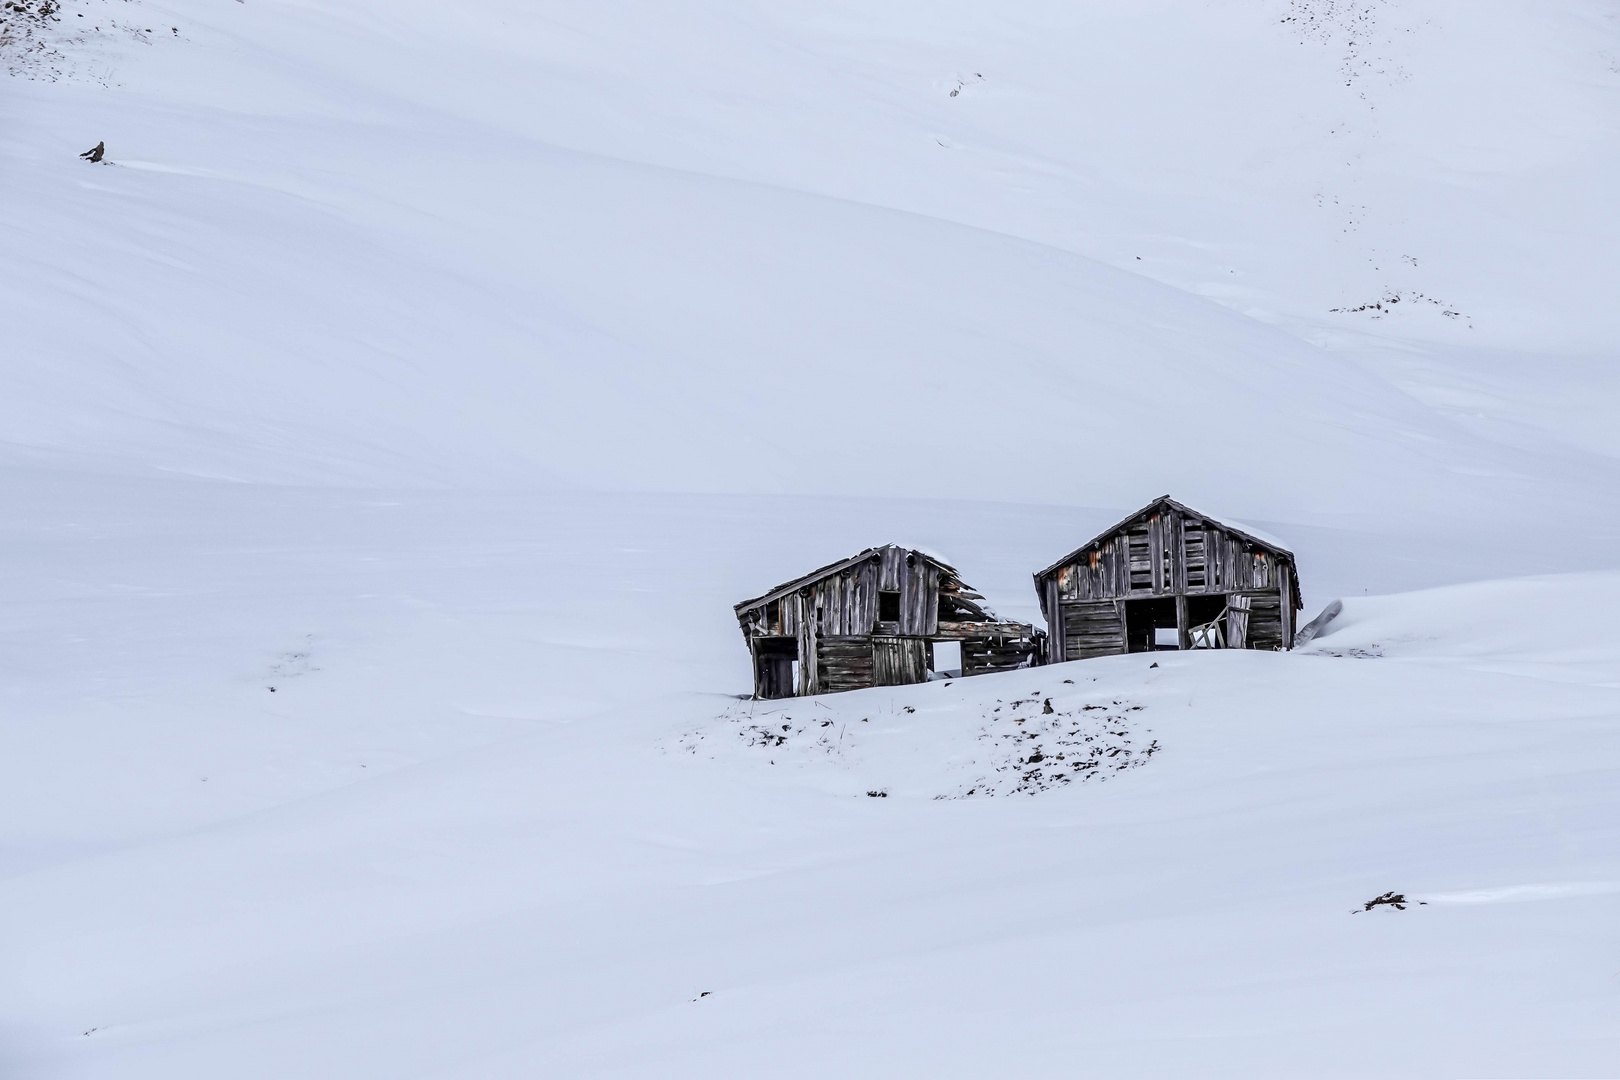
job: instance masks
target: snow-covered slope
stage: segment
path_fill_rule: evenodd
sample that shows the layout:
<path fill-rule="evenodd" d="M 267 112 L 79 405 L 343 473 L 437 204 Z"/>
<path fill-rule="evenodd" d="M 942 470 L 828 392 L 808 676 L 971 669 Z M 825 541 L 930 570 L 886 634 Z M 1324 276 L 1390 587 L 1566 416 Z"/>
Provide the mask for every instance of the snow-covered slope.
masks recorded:
<path fill-rule="evenodd" d="M 6 564 L 27 571 L 6 610 L 7 747 L 2 769 L 5 1073 L 18 1077 L 873 1076 L 896 1072 L 1136 1075 L 1603 1075 L 1614 1059 L 1617 744 L 1620 580 L 1597 573 L 1347 601 L 1332 631 L 1304 653 L 1125 656 L 995 676 L 751 706 L 733 696 L 747 672 L 734 629 L 705 612 L 780 568 L 774 519 L 791 504 L 749 499 L 300 494 L 175 483 L 37 491 L 3 533 Z M 1017 520 L 1027 533 L 1061 532 L 1074 512 L 817 502 L 798 542 L 831 546 L 857 517 L 937 538 L 1001 603 L 1017 580 L 963 518 Z M 1403 910 L 1361 905 L 1393 889 L 1413 901 Z"/>
<path fill-rule="evenodd" d="M 1259 0 L 615 3 L 244 0 L 18 0 L 0 20 L 0 312 L 0 1063 L 24 1078 L 990 1075 L 1609 1075 L 1612 1071 L 1620 642 L 1613 547 L 1620 534 L 1614 199 L 1620 20 L 1601 0 Z M 1009 618 L 1034 617 L 1028 573 L 1161 492 L 1274 533 L 1298 554 L 1309 614 L 1342 595 L 1332 632 L 1298 653 L 1127 657 L 814 701 L 752 705 L 730 603 L 852 550 L 892 540 L 939 549 Z M 1410 905 L 1361 907 L 1391 889 Z"/>
<path fill-rule="evenodd" d="M 3 409 L 10 458 L 257 480 L 957 495 L 1129 505 L 1163 489 L 1240 514 L 1309 520 L 1540 511 L 1616 477 L 1611 453 L 1548 435 L 1530 445 L 1457 415 L 1456 396 L 1423 392 L 1459 364 L 1430 345 L 1368 351 L 1361 330 L 1393 330 L 1469 349 L 1612 350 L 1612 207 L 1600 196 L 1612 171 L 1613 23 L 1495 8 L 1367 6 L 1354 46 L 1394 57 L 1340 78 L 1351 8 L 1337 4 L 946 8 L 710 4 L 578 10 L 578 6 L 196 3 L 134 6 L 167 37 L 79 47 L 106 81 L 12 82 L 7 96 L 10 368 Z M 1383 322 L 1328 314 L 1391 290 L 1435 296 L 1466 310 L 1475 327 L 1396 305 Z M 1485 93 L 1510 60 L 1538 75 L 1509 111 Z M 924 457 L 922 475 L 864 467 L 899 438 Z M 97 0 L 71 0 L 62 18 L 100 20 Z M 73 155 L 100 138 L 113 165 L 90 166 Z M 1544 99 L 1564 136 L 1523 112 Z M 1463 65 L 1480 34 L 1497 43 Z"/>

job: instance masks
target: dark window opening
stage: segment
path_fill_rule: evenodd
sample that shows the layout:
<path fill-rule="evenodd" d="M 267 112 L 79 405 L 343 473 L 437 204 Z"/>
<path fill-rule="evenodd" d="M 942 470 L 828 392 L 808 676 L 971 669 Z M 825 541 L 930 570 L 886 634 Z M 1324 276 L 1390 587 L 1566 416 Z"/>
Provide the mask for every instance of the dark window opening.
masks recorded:
<path fill-rule="evenodd" d="M 900 593 L 880 591 L 878 595 L 878 621 L 900 621 Z"/>

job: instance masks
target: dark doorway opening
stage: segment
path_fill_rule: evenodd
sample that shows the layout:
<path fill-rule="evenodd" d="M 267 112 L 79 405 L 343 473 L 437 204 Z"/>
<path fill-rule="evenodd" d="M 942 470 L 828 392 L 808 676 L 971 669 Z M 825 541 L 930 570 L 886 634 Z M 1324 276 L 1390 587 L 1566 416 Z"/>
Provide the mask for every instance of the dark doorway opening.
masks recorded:
<path fill-rule="evenodd" d="M 879 591 L 878 596 L 878 620 L 885 622 L 897 622 L 900 618 L 900 592 Z"/>
<path fill-rule="evenodd" d="M 1220 618 L 1226 608 L 1226 598 L 1223 594 L 1212 596 L 1187 596 L 1189 630 L 1190 634 L 1197 628 L 1205 626 Z M 1222 624 L 1211 627 L 1208 633 L 1194 636 L 1192 644 L 1194 648 L 1206 647 L 1224 647 L 1225 639 L 1225 628 Z"/>
<path fill-rule="evenodd" d="M 769 699 L 795 696 L 796 691 L 796 664 L 798 656 L 797 640 L 791 637 L 767 637 L 758 639 L 756 643 L 757 682 L 760 696 Z"/>
<path fill-rule="evenodd" d="M 1173 644 L 1162 646 L 1157 643 L 1157 630 L 1168 629 L 1173 633 L 1166 636 L 1170 642 L 1176 641 L 1173 632 L 1177 628 L 1176 603 L 1173 596 L 1149 599 L 1131 600 L 1125 603 L 1127 651 L 1132 653 L 1173 650 L 1177 647 Z"/>

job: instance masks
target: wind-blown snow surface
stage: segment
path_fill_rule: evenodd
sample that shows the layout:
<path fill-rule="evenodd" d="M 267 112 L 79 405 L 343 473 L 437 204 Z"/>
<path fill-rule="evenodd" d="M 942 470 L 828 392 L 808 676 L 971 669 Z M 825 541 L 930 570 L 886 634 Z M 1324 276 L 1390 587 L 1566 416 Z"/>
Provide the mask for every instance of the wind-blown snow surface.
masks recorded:
<path fill-rule="evenodd" d="M 1026 550 L 1105 524 L 1109 512 L 962 504 L 634 496 L 356 495 L 186 483 L 15 479 L 5 532 L 7 751 L 3 761 L 6 1073 L 21 1077 L 345 1077 L 985 1075 L 1603 1075 L 1613 1071 L 1620 826 L 1612 795 L 1620 766 L 1620 577 L 1597 572 L 1347 600 L 1330 633 L 1299 654 L 1163 654 L 1105 659 L 989 677 L 750 706 L 744 653 L 717 607 L 865 530 L 933 538 L 1008 613 L 1027 616 Z M 1326 537 L 1262 523 L 1295 542 L 1323 585 L 1359 595 Z M 1093 745 L 1136 754 L 1139 765 L 1087 780 Z M 1360 906 L 1390 889 L 1414 901 L 1405 911 Z M 1364 563 L 1365 581 L 1403 571 Z"/>
<path fill-rule="evenodd" d="M 1254 3 L 861 5 L 635 4 L 217 3 L 129 4 L 154 34 L 79 46 L 83 76 L 52 83 L 11 80 L 5 101 L 8 343 L 14 360 L 0 412 L 9 458 L 253 480 L 991 497 L 1127 506 L 1165 490 L 1239 515 L 1367 524 L 1443 513 L 1533 518 L 1616 476 L 1613 449 L 1533 408 L 1480 409 L 1469 357 L 1481 351 L 1524 368 L 1541 356 L 1589 368 L 1620 340 L 1610 296 L 1618 227 L 1612 199 L 1620 30 L 1606 5 Z M 966 438 L 922 477 L 866 468 L 871 454 L 926 431 Z M 106 3 L 70 0 L 62 19 L 101 25 Z M 1076 451 L 1075 432 L 1117 451 L 1101 469 Z M 101 138 L 113 164 L 93 168 L 73 155 Z M 1584 380 L 1552 391 L 1557 401 L 1581 398 Z"/>
<path fill-rule="evenodd" d="M 1617 14 L 1599 0 L 907 3 L 633 4 L 66 0 L 56 22 L 1 25 L 0 301 L 7 322 L 0 388 L 0 1060 L 15 1077 L 1102 1075 L 1614 1075 L 1620 668 L 1615 345 Z M 1035 617 L 1028 573 L 1161 492 L 1274 533 L 1298 552 L 1309 613 L 1346 598 L 1332 631 L 1301 653 L 1123 657 L 988 678 L 753 707 L 730 603 L 860 547 L 892 540 L 938 549 L 1009 618 Z M 1414 901 L 1403 912 L 1361 905 L 1390 889 Z M 109 165 L 75 156 L 105 139 Z"/>

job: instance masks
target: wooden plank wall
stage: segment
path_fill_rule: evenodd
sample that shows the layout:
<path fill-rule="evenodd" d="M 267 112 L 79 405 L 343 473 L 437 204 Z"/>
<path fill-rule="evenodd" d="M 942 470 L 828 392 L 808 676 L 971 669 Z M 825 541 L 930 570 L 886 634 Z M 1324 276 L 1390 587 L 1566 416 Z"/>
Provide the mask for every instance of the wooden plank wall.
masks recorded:
<path fill-rule="evenodd" d="M 1278 567 L 1280 601 L 1279 605 L 1280 631 L 1283 649 L 1292 649 L 1294 642 L 1294 630 L 1295 614 L 1292 602 L 1293 593 L 1290 568 L 1286 564 Z"/>
<path fill-rule="evenodd" d="M 1059 596 L 1059 586 L 1054 577 L 1045 583 L 1045 609 L 1048 626 L 1046 645 L 1046 663 L 1057 663 L 1065 659 L 1064 648 L 1063 616 Z"/>
<path fill-rule="evenodd" d="M 864 688 L 875 685 L 874 656 L 873 640 L 869 637 L 819 638 L 817 653 L 821 693 L 831 693 Z"/>
<path fill-rule="evenodd" d="M 911 558 L 904 568 L 900 615 L 900 634 L 908 636 L 928 636 L 934 634 L 937 626 L 939 587 L 939 569 L 924 559 Z"/>
<path fill-rule="evenodd" d="M 1246 647 L 1254 649 L 1282 649 L 1283 641 L 1280 594 L 1276 592 L 1250 594 L 1250 610 Z"/>
<path fill-rule="evenodd" d="M 807 613 L 806 606 L 812 599 L 802 593 L 795 593 L 792 598 L 796 609 L 795 620 L 800 629 L 797 639 L 798 647 L 799 673 L 796 695 L 809 696 L 819 693 L 819 680 L 817 676 L 817 622 L 812 611 Z"/>
<path fill-rule="evenodd" d="M 903 685 L 925 681 L 927 676 L 928 641 L 917 638 L 880 638 L 873 638 L 872 647 L 874 670 L 874 684 L 880 686 Z"/>
<path fill-rule="evenodd" d="M 1118 605 L 1109 599 L 1105 601 L 1071 602 L 1062 604 L 1064 640 L 1063 660 L 1075 660 L 1126 652 L 1125 624 Z"/>
<path fill-rule="evenodd" d="M 902 592 L 902 574 L 904 567 L 904 560 L 907 553 L 905 549 L 891 545 L 880 549 L 880 573 L 878 589 L 888 592 Z"/>
<path fill-rule="evenodd" d="M 942 572 L 937 565 L 903 548 L 890 546 L 876 550 L 871 557 L 803 585 L 787 595 L 744 612 L 741 621 L 755 659 L 757 695 L 766 690 L 755 639 L 766 637 L 793 638 L 799 670 L 792 692 L 801 695 L 844 691 L 876 685 L 901 685 L 926 681 L 931 653 L 930 639 L 941 636 L 964 641 L 964 667 L 978 665 L 974 673 L 1019 667 L 1027 661 L 1034 646 L 1022 624 L 953 622 L 941 625 L 939 618 Z M 899 619 L 879 622 L 879 593 L 899 593 Z M 951 590 L 961 590 L 954 577 L 947 584 Z M 959 618 L 962 612 L 960 603 L 950 609 Z"/>
<path fill-rule="evenodd" d="M 844 636 L 870 633 L 877 617 L 877 588 L 878 568 L 874 561 L 869 560 L 806 586 L 812 591 L 819 635 Z"/>
<path fill-rule="evenodd" d="M 925 559 L 913 558 L 904 548 L 886 547 L 874 558 L 804 586 L 799 594 L 807 594 L 806 603 L 795 605 L 786 597 L 778 604 L 765 606 L 779 610 L 778 619 L 761 621 L 763 635 L 792 637 L 800 631 L 800 618 L 813 613 L 818 636 L 847 636 L 872 633 L 878 628 L 879 592 L 898 592 L 901 600 L 900 617 L 894 633 L 905 636 L 930 636 L 937 632 L 940 585 L 940 569 Z"/>
<path fill-rule="evenodd" d="M 1291 569 L 1286 562 L 1213 525 L 1166 508 L 1127 525 L 1046 578 L 1045 595 L 1049 637 L 1049 660 L 1077 659 L 1126 651 L 1123 620 L 1112 601 L 1159 596 L 1247 593 L 1257 598 L 1248 638 L 1252 647 L 1273 648 L 1292 646 L 1293 622 Z M 1270 596 L 1269 604 L 1257 602 L 1262 595 Z"/>
<path fill-rule="evenodd" d="M 1025 664 L 1033 651 L 1034 643 L 1027 640 L 988 637 L 964 640 L 961 644 L 962 676 L 969 676 L 1016 669 Z"/>
<path fill-rule="evenodd" d="M 1055 575 L 1060 601 L 1089 601 L 1162 595 L 1236 592 L 1279 588 L 1281 582 L 1276 560 L 1262 550 L 1249 551 L 1244 541 L 1196 521 L 1184 521 L 1179 514 L 1167 512 L 1130 527 L 1082 555 L 1077 563 L 1059 568 Z"/>

